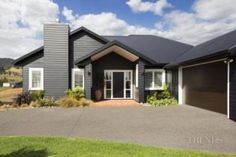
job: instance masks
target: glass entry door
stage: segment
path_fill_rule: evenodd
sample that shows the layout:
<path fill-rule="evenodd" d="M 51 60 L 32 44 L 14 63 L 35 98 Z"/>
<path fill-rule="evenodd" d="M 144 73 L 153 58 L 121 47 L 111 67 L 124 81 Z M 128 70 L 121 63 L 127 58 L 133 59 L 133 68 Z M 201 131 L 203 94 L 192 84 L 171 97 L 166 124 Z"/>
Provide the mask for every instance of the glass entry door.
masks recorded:
<path fill-rule="evenodd" d="M 132 70 L 104 70 L 104 98 L 107 99 L 131 99 L 132 97 Z"/>

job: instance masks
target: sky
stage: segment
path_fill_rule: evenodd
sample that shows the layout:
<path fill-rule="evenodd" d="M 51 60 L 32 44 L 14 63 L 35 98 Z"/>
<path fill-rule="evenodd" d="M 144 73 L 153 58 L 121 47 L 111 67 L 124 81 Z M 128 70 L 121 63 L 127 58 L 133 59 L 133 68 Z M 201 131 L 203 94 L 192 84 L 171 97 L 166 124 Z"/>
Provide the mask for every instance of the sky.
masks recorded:
<path fill-rule="evenodd" d="M 17 58 L 43 45 L 43 24 L 48 23 L 56 23 L 59 19 L 60 23 L 69 24 L 72 30 L 84 26 L 93 31 L 101 35 L 118 35 L 141 34 L 151 34 L 175 40 L 193 45 L 196 45 L 233 30 L 236 30 L 236 0 L 150 0 L 1 0 L 0 7 L 0 58 Z"/>

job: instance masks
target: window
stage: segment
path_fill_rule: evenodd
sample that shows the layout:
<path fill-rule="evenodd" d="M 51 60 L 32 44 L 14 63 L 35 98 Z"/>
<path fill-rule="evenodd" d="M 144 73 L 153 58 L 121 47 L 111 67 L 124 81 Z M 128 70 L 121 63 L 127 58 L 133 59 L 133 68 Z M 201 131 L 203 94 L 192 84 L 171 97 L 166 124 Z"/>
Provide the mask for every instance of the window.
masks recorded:
<path fill-rule="evenodd" d="M 43 81 L 44 83 L 43 77 L 44 79 L 43 74 L 43 68 L 29 68 L 29 90 L 43 90 L 44 86 L 43 88 Z"/>
<path fill-rule="evenodd" d="M 131 83 L 132 77 L 131 75 L 132 75 L 130 71 L 128 73 L 128 71 L 124 73 L 125 81 L 125 98 L 131 98 L 131 92 L 132 88 L 131 85 L 132 87 Z"/>
<path fill-rule="evenodd" d="M 82 69 L 74 68 L 72 71 L 72 88 L 74 88 L 78 86 L 82 87 L 83 89 L 84 87 L 84 69 Z"/>
<path fill-rule="evenodd" d="M 110 71 L 105 71 L 104 74 L 105 75 L 104 78 L 105 76 L 104 82 L 105 94 L 104 92 L 105 98 L 112 98 L 112 72 Z"/>
<path fill-rule="evenodd" d="M 148 90 L 162 90 L 163 88 L 164 83 L 165 85 L 165 70 L 161 69 L 146 69 L 145 72 L 145 89 Z"/>

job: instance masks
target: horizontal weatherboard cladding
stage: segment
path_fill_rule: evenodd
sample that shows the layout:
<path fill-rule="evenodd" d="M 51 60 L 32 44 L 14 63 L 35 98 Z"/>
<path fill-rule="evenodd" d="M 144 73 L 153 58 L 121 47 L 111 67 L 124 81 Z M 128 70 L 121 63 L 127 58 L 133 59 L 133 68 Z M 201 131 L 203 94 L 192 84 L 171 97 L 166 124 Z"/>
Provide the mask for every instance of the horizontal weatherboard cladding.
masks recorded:
<path fill-rule="evenodd" d="M 70 39 L 70 48 L 72 54 L 74 54 L 70 56 L 73 58 L 71 58 L 73 62 L 78 59 L 82 57 L 99 48 L 103 46 L 104 44 L 105 43 L 100 40 L 99 40 L 91 35 L 83 31 L 82 32 L 75 35 Z M 74 65 L 73 63 L 72 65 Z"/>
<path fill-rule="evenodd" d="M 44 57 L 39 57 L 41 58 L 31 58 L 31 62 L 28 62 L 28 64 L 24 66 L 23 67 L 23 91 L 27 91 L 29 88 L 29 68 L 44 68 Z"/>
<path fill-rule="evenodd" d="M 64 96 L 64 92 L 69 88 L 69 41 L 69 28 L 67 25 L 55 24 L 46 24 L 44 27 L 44 67 L 45 67 L 44 71 L 45 89 L 45 95 L 48 96 L 52 97 L 57 98 Z"/>

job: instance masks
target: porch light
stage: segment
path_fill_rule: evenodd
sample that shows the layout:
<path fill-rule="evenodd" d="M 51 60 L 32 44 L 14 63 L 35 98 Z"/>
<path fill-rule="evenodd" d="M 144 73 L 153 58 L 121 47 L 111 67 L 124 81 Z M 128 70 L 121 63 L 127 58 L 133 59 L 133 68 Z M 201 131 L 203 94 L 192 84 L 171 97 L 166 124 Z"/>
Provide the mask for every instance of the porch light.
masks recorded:
<path fill-rule="evenodd" d="M 91 72 L 89 70 L 87 74 L 88 74 L 89 77 L 91 74 Z"/>

